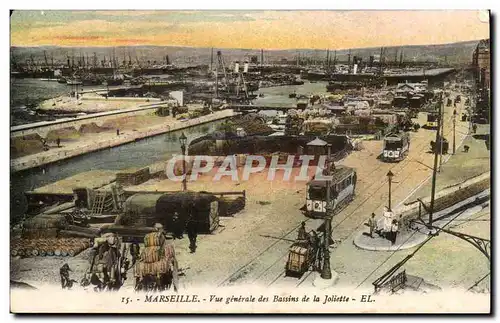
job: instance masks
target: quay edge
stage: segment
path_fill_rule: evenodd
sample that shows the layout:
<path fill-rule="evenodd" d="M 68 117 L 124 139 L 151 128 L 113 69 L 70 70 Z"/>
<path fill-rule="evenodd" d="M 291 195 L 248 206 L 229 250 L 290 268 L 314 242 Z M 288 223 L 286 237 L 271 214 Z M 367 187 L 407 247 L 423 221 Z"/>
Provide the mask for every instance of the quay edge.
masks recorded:
<path fill-rule="evenodd" d="M 111 140 L 91 142 L 81 147 L 77 150 L 65 151 L 56 151 L 52 154 L 47 156 L 42 156 L 30 155 L 11 160 L 10 165 L 11 174 L 17 172 L 38 167 L 66 159 L 105 149 L 122 145 L 146 138 L 155 136 L 174 131 L 184 129 L 214 121 L 225 119 L 239 114 L 231 110 L 222 110 L 211 114 L 185 121 L 177 121 L 170 125 L 163 125 L 153 128 L 149 131 L 135 132 L 127 134 Z"/>

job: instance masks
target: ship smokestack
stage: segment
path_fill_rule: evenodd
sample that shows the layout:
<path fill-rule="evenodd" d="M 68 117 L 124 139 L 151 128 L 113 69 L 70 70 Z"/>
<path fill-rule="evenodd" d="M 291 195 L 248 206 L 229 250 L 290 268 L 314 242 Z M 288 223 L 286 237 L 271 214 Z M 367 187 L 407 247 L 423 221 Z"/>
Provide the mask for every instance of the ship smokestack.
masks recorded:
<path fill-rule="evenodd" d="M 234 68 L 234 73 L 239 73 L 239 62 L 236 62 Z"/>

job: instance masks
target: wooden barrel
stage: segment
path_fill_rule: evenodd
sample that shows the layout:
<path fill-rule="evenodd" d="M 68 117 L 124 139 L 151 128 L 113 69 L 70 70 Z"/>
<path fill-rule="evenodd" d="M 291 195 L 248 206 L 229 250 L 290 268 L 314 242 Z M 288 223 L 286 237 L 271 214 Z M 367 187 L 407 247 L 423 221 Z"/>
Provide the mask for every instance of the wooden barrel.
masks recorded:
<path fill-rule="evenodd" d="M 164 255 L 164 251 L 161 247 L 155 246 L 151 246 L 143 249 L 141 256 L 141 261 L 142 261 L 146 263 L 154 263 L 160 261 Z"/>
<path fill-rule="evenodd" d="M 16 257 L 18 254 L 18 249 L 16 248 L 12 249 L 11 250 L 11 256 Z"/>
<path fill-rule="evenodd" d="M 61 250 L 62 249 L 58 248 L 54 250 L 54 255 L 57 256 L 61 256 Z"/>
<path fill-rule="evenodd" d="M 38 256 L 39 254 L 39 253 L 38 249 L 32 249 L 31 251 L 31 255 L 34 257 Z"/>
<path fill-rule="evenodd" d="M 66 247 L 62 248 L 61 249 L 61 256 L 66 257 L 68 256 L 68 248 Z"/>
<path fill-rule="evenodd" d="M 170 263 L 169 259 L 166 258 L 154 263 L 154 268 L 153 270 L 154 274 L 164 274 L 170 271 Z"/>
<path fill-rule="evenodd" d="M 49 248 L 49 249 L 46 250 L 46 256 L 54 256 L 54 252 L 53 250 Z"/>
<path fill-rule="evenodd" d="M 165 238 L 164 235 L 158 232 L 153 232 L 148 234 L 147 234 L 144 239 L 144 243 L 146 247 L 155 246 L 161 246 L 165 242 Z"/>

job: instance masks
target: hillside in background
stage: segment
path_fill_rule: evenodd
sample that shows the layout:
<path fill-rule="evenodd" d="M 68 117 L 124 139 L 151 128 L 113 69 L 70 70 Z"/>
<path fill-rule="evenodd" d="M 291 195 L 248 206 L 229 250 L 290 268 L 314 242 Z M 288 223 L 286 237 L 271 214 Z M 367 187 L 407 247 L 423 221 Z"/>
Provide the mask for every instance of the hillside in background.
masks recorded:
<path fill-rule="evenodd" d="M 89 58 L 89 62 L 93 62 L 94 52 L 99 62 L 105 58 L 109 60 L 114 51 L 119 62 L 131 59 L 134 64 L 138 58 L 141 62 L 150 61 L 163 62 L 167 54 L 172 63 L 177 65 L 210 64 L 211 48 L 180 47 L 174 46 L 133 46 L 111 47 L 59 47 L 47 46 L 45 47 L 11 47 L 11 60 L 22 63 L 32 57 L 37 62 L 44 64 L 46 53 L 49 65 L 53 57 L 55 63 L 66 63 L 68 56 L 74 56 L 76 61 L 82 55 Z M 472 54 L 479 40 L 437 45 L 426 45 L 391 47 L 385 47 L 385 55 L 386 61 L 393 61 L 403 51 L 404 61 L 429 61 L 453 64 L 466 64 L 472 61 Z M 264 50 L 264 62 L 284 59 L 295 61 L 299 53 L 301 57 L 307 57 L 318 60 L 326 60 L 326 50 L 300 49 L 295 50 Z M 249 60 L 250 56 L 258 56 L 260 61 L 260 49 L 214 49 L 214 56 L 216 50 L 221 50 L 226 62 Z M 380 55 L 380 48 L 361 48 L 351 50 L 352 56 L 359 56 L 366 60 L 371 55 Z M 342 61 L 347 61 L 348 49 L 337 50 L 337 60 Z M 331 48 L 331 56 L 333 60 L 334 52 Z"/>

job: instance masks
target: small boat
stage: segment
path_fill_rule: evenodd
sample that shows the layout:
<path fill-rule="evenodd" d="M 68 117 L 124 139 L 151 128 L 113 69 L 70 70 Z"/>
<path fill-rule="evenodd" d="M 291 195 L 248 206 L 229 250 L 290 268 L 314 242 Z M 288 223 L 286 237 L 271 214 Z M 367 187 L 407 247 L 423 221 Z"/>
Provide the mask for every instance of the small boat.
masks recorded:
<path fill-rule="evenodd" d="M 261 93 L 260 92 L 259 97 L 264 97 L 264 95 L 265 94 Z"/>
<path fill-rule="evenodd" d="M 113 86 L 111 85 L 115 86 L 122 85 L 124 81 L 123 79 L 109 79 L 105 80 L 104 84 L 108 86 Z"/>
<path fill-rule="evenodd" d="M 294 92 L 295 93 L 290 93 L 289 96 L 289 98 L 296 98 L 297 94 Z"/>
<path fill-rule="evenodd" d="M 67 80 L 64 78 L 59 78 L 57 81 L 58 83 L 65 84 L 67 83 Z"/>
<path fill-rule="evenodd" d="M 89 78 L 87 79 L 83 79 L 82 81 L 83 85 L 91 86 L 94 85 L 101 85 L 103 81 L 97 78 Z"/>
<path fill-rule="evenodd" d="M 66 83 L 69 85 L 82 85 L 82 82 L 78 80 L 68 80 Z"/>

